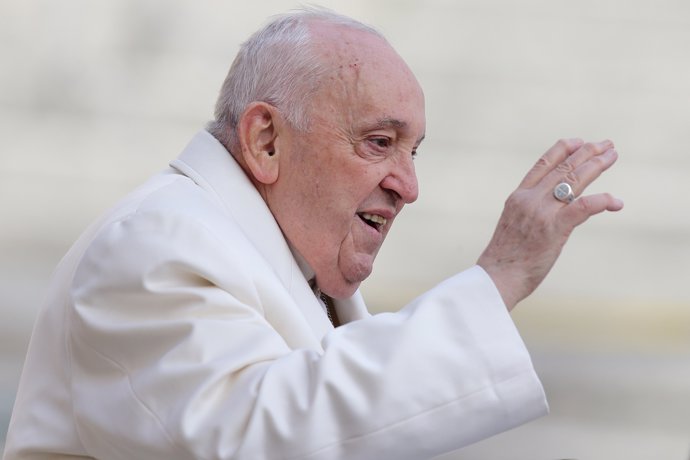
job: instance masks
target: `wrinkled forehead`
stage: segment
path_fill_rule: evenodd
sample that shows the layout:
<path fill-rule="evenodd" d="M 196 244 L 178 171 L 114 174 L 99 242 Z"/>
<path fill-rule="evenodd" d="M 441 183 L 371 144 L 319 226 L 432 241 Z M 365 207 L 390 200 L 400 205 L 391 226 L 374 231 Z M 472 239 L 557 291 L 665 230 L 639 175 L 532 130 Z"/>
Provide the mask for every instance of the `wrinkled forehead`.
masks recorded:
<path fill-rule="evenodd" d="M 388 112 L 386 116 L 394 116 L 396 111 L 415 112 L 416 117 L 424 117 L 424 98 L 422 90 L 415 76 L 404 61 L 385 39 L 372 33 L 343 26 L 336 26 L 325 24 L 315 24 L 310 28 L 313 35 L 316 51 L 320 54 L 327 69 L 322 81 L 322 90 L 346 105 L 374 105 Z"/>
<path fill-rule="evenodd" d="M 392 47 L 384 38 L 367 31 L 345 26 L 322 23 L 315 23 L 309 26 L 314 40 L 314 46 L 327 66 L 343 75 L 351 74 L 357 76 L 364 70 L 385 70 L 393 77 L 399 78 L 404 77 L 411 79 L 416 83 L 416 79 L 407 65 Z"/>

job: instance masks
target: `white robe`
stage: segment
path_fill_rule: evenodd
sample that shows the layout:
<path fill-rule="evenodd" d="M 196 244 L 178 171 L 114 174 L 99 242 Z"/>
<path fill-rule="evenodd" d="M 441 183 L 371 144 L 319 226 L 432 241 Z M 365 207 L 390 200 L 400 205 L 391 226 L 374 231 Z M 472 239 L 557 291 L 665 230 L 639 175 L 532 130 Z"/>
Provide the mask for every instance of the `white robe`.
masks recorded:
<path fill-rule="evenodd" d="M 333 329 L 296 262 L 271 212 L 235 160 L 208 132 L 199 132 L 171 167 L 134 191 L 85 232 L 60 263 L 34 330 L 9 429 L 4 460 L 85 457 L 128 460 L 155 459 L 425 459 L 458 448 L 533 419 L 547 412 L 546 399 L 527 352 L 493 283 L 483 270 L 476 266 L 445 281 L 398 312 L 370 316 L 359 293 L 335 304 L 343 326 Z"/>

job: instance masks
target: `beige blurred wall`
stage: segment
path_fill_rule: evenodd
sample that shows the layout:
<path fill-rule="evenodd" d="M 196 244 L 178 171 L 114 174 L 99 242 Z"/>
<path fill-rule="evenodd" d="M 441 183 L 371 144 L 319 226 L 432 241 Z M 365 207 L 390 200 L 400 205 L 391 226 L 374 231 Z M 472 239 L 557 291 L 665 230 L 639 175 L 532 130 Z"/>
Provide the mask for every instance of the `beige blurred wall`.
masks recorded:
<path fill-rule="evenodd" d="M 490 236 L 504 200 L 538 156 L 558 138 L 579 136 L 589 140 L 614 139 L 622 158 L 592 189 L 612 192 L 627 201 L 624 212 L 598 216 L 576 231 L 553 272 L 537 293 L 516 311 L 516 320 L 540 361 L 559 395 L 559 352 L 590 356 L 581 369 L 596 382 L 611 353 L 669 358 L 668 377 L 685 382 L 690 330 L 690 291 L 686 288 L 690 271 L 690 200 L 687 193 L 690 162 L 687 139 L 690 129 L 690 3 L 682 1 L 569 1 L 333 0 L 320 3 L 379 27 L 415 71 L 426 92 L 428 132 L 417 161 L 421 199 L 402 214 L 379 257 L 374 275 L 363 287 L 372 307 L 392 311 L 446 276 L 473 264 Z M 166 164 L 211 116 L 215 96 L 239 44 L 269 16 L 298 5 L 293 1 L 69 0 L 2 0 L 0 8 L 0 311 L 5 319 L 0 325 L 0 440 L 9 413 L 31 326 L 54 265 L 85 226 L 121 195 Z M 690 446 L 690 422 L 679 415 L 651 431 L 667 435 L 653 445 L 675 453 Z M 689 408 L 690 391 L 661 389 L 659 382 L 648 391 L 671 391 L 674 408 Z M 554 433 L 548 419 L 526 434 Z M 608 426 L 642 437 L 613 421 Z M 586 430 L 578 432 L 586 439 L 594 439 Z M 566 423 L 562 436 L 572 439 Z M 566 414 L 567 403 L 554 409 Z M 586 413 L 579 426 L 589 427 Z"/>

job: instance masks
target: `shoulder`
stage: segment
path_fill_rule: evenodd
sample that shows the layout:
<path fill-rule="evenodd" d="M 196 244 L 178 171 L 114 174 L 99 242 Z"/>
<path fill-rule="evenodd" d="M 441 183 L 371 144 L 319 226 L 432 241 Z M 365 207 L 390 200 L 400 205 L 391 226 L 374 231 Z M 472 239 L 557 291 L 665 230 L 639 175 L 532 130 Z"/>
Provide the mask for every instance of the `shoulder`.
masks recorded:
<path fill-rule="evenodd" d="M 154 178 L 130 194 L 103 216 L 97 224 L 82 237 L 83 252 L 75 274 L 77 285 L 86 278 L 100 282 L 124 281 L 128 277 L 141 278 L 162 267 L 185 267 L 189 271 L 202 273 L 210 278 L 215 273 L 230 270 L 232 265 L 238 265 L 235 261 L 253 258 L 251 246 L 231 216 L 206 192 L 185 176 L 174 174 L 163 174 Z"/>

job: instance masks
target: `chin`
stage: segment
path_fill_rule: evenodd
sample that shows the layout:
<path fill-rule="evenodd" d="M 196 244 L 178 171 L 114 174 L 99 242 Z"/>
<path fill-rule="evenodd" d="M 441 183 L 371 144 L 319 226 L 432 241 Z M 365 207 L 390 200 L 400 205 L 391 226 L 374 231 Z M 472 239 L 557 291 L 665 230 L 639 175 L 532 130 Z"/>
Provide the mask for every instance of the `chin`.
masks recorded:
<path fill-rule="evenodd" d="M 368 277 L 371 272 L 371 268 L 365 272 L 358 272 L 357 276 L 346 276 L 342 273 L 340 279 L 321 287 L 322 291 L 334 299 L 343 299 L 351 297 L 359 287 L 362 281 Z M 347 275 L 352 275 L 351 273 Z"/>
<path fill-rule="evenodd" d="M 351 297 L 356 291 L 364 280 L 369 277 L 373 269 L 373 257 L 360 257 L 353 258 L 340 258 L 335 270 L 330 272 L 330 276 L 325 276 L 319 277 L 317 272 L 317 279 L 324 283 L 320 287 L 322 291 L 331 297 L 337 299 L 343 299 Z"/>
<path fill-rule="evenodd" d="M 344 274 L 342 279 L 334 288 L 334 293 L 329 295 L 334 298 L 339 298 L 339 299 L 351 297 L 360 286 L 360 284 L 372 273 L 372 267 L 370 266 L 365 269 L 362 269 Z"/>

